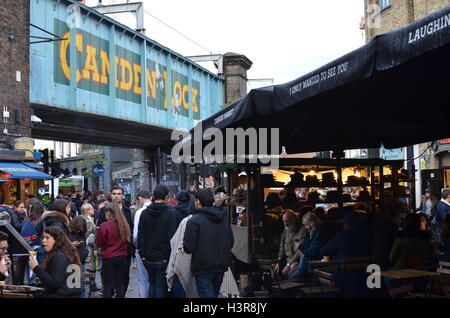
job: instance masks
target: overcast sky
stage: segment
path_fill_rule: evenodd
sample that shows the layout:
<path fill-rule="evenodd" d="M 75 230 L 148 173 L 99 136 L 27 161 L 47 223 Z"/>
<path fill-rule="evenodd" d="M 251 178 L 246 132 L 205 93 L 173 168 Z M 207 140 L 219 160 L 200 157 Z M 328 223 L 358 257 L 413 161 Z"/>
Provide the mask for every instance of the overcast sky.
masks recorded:
<path fill-rule="evenodd" d="M 203 49 L 184 38 L 148 14 L 145 13 L 146 35 L 167 47 L 185 56 L 211 54 L 223 54 L 227 52 L 233 52 L 246 55 L 253 63 L 248 75 L 249 79 L 266 78 L 273 78 L 275 84 L 286 82 L 301 76 L 364 44 L 363 31 L 359 29 L 359 23 L 364 11 L 364 0 L 347 0 L 343 1 L 329 0 L 270 0 L 228 0 L 224 1 L 212 0 L 174 0 L 166 1 L 144 0 L 144 9 L 209 50 Z M 135 28 L 135 23 L 130 16 L 120 15 L 121 22 Z M 126 0 L 103 0 L 104 4 L 115 2 L 126 2 Z M 87 5 L 96 5 L 99 0 L 86 0 Z M 252 87 L 271 84 L 251 82 Z"/>

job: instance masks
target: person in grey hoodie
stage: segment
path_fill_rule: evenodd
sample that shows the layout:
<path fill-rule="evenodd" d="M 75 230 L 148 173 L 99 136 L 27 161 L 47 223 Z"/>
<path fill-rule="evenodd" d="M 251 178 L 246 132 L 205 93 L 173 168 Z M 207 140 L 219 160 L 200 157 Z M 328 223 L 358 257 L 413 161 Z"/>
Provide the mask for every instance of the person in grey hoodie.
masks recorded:
<path fill-rule="evenodd" d="M 185 252 L 192 255 L 191 266 L 191 270 L 195 278 L 199 297 L 202 298 L 217 298 L 224 275 L 231 263 L 231 252 L 234 242 L 233 234 L 231 228 L 230 223 L 227 217 L 226 209 L 219 207 L 213 207 L 214 196 L 211 190 L 202 189 L 197 192 L 195 196 L 196 200 L 196 209 L 191 219 L 187 222 L 183 242 L 183 247 Z"/>

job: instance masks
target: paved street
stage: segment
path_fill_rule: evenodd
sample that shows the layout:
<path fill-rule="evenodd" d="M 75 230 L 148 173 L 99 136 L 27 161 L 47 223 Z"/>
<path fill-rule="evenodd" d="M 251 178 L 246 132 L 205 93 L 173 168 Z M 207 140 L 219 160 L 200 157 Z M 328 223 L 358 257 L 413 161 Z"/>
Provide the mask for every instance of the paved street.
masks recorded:
<path fill-rule="evenodd" d="M 126 298 L 138 298 L 139 296 L 138 292 L 137 279 L 137 272 L 132 263 L 130 270 L 130 280 L 128 288 L 126 295 Z M 97 272 L 96 281 L 97 285 L 101 287 L 101 279 L 100 272 Z M 92 294 L 91 298 L 101 298 L 102 296 L 101 292 L 97 292 Z"/>

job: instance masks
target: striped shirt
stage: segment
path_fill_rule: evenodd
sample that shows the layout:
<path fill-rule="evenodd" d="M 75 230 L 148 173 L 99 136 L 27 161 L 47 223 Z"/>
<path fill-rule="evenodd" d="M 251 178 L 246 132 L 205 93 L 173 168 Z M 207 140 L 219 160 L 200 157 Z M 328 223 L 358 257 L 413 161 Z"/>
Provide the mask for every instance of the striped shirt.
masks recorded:
<path fill-rule="evenodd" d="M 183 239 L 187 221 L 193 216 L 191 214 L 182 220 L 176 232 L 170 241 L 171 245 L 171 253 L 166 273 L 167 283 L 170 291 L 172 287 L 173 280 L 176 275 L 180 281 L 186 294 L 186 298 L 199 298 L 195 282 L 195 278 L 192 274 L 191 269 L 191 254 L 184 253 L 183 246 Z M 227 296 L 239 297 L 240 295 L 237 285 L 230 268 L 228 270 L 224 275 L 224 279 L 219 292 Z"/>

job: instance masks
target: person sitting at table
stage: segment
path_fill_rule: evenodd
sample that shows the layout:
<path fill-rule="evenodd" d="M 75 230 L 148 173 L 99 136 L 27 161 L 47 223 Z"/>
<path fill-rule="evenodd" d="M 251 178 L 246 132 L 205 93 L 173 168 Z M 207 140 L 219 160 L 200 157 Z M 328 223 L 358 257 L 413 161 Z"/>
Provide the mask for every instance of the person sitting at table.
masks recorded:
<path fill-rule="evenodd" d="M 441 228 L 441 242 L 443 243 L 444 247 L 444 254 L 440 256 L 440 261 L 450 262 L 450 215 L 447 215 L 445 218 Z"/>
<path fill-rule="evenodd" d="M 274 269 L 274 273 L 277 274 L 282 273 L 283 278 L 287 278 L 297 267 L 300 263 L 301 256 L 297 248 L 305 241 L 308 233 L 305 227 L 300 222 L 298 218 L 291 210 L 287 210 L 282 216 L 282 220 L 285 227 L 282 234 L 280 243 L 278 261 Z"/>
<path fill-rule="evenodd" d="M 374 261 L 374 263 L 380 266 L 382 271 L 386 270 L 391 267 L 389 256 L 391 250 L 399 230 L 400 216 L 397 209 L 393 206 L 386 206 L 384 210 L 381 211 L 379 219 L 372 227 L 372 254 Z"/>
<path fill-rule="evenodd" d="M 69 265 L 77 265 L 74 269 L 81 273 L 81 266 L 78 254 L 76 250 L 65 233 L 61 228 L 55 226 L 51 226 L 44 229 L 42 244 L 47 254 L 43 266 L 40 266 L 34 256 L 29 256 L 29 266 L 37 276 L 42 283 L 42 287 L 46 290 L 41 297 L 46 298 L 79 298 L 82 290 L 76 286 L 69 286 L 68 283 L 72 281 L 69 276 L 77 272 L 71 271 Z"/>
<path fill-rule="evenodd" d="M 338 222 L 343 225 L 343 230 L 339 232 L 324 246 L 320 250 L 321 255 L 325 257 L 330 256 L 332 261 L 341 260 L 346 258 L 363 257 L 371 256 L 371 240 L 368 226 L 362 222 L 362 217 L 354 211 L 352 207 L 345 208 L 347 212 L 343 218 Z M 366 285 L 367 274 L 365 269 L 350 269 L 335 276 L 337 288 L 342 290 L 344 297 L 367 297 L 369 291 Z"/>
<path fill-rule="evenodd" d="M 405 229 L 399 232 L 390 253 L 390 259 L 391 263 L 395 269 L 405 269 L 410 268 L 426 270 L 435 270 L 437 261 L 435 248 L 431 241 L 432 237 L 431 233 L 427 231 L 421 231 L 421 224 L 420 217 L 416 214 L 408 214 L 405 218 Z M 429 263 L 422 266 L 417 266 L 411 262 L 410 263 L 411 258 L 418 258 L 424 261 L 424 263 Z"/>
<path fill-rule="evenodd" d="M 320 253 L 320 249 L 328 242 L 328 235 L 323 224 L 321 222 L 319 218 L 313 213 L 307 213 L 302 217 L 302 222 L 305 227 L 309 232 L 309 238 L 299 247 L 299 251 L 303 253 L 303 257 L 297 269 L 293 272 L 289 278 L 294 280 L 307 278 L 308 274 L 309 266 L 309 262 L 315 260 L 319 260 L 322 258 Z"/>
<path fill-rule="evenodd" d="M 8 248 L 8 234 L 4 233 L 5 232 L 0 231 L 0 281 L 5 281 L 7 278 L 9 274 L 8 270 L 9 270 L 11 266 L 11 262 L 7 255 L 6 255 Z"/>

